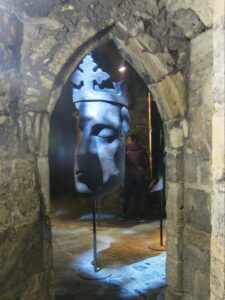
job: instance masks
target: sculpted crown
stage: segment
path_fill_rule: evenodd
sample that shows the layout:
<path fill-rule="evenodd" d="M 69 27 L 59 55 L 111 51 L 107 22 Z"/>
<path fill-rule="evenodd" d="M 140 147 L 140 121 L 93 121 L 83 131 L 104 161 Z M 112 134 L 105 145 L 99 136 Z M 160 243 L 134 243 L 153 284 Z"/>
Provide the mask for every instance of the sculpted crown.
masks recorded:
<path fill-rule="evenodd" d="M 115 104 L 119 104 L 123 106 L 128 106 L 128 100 L 125 92 L 123 91 L 121 82 L 117 83 L 113 82 L 112 83 L 113 88 L 101 88 L 100 85 L 106 80 L 110 78 L 110 75 L 105 72 L 101 69 L 98 66 L 94 61 L 90 53 L 82 61 L 77 69 L 73 74 L 71 79 L 73 84 L 73 101 L 74 103 L 86 101 L 100 101 L 107 102 Z"/>

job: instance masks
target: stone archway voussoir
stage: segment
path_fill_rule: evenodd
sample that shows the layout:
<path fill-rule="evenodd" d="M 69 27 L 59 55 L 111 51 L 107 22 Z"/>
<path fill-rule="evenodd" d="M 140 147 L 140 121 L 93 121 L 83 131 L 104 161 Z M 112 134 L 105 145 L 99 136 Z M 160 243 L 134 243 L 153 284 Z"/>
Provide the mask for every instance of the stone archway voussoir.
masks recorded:
<path fill-rule="evenodd" d="M 166 76 L 163 80 L 157 83 L 151 84 L 148 87 L 154 97 L 159 109 L 161 116 L 164 121 L 171 121 L 178 118 L 185 116 L 186 111 L 187 109 L 187 105 L 185 97 L 185 85 L 183 75 L 179 72 L 174 75 L 170 75 Z"/>

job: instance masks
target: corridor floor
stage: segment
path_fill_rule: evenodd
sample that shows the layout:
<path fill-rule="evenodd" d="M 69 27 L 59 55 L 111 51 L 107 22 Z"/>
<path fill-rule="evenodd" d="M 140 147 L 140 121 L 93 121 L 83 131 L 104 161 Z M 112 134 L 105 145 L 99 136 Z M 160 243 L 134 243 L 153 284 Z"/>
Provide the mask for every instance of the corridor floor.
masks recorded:
<path fill-rule="evenodd" d="M 159 233 L 159 221 L 149 221 L 139 224 L 131 220 L 125 221 L 118 221 L 115 215 L 107 213 L 101 214 L 99 222 L 97 222 L 97 262 L 98 272 L 94 272 L 93 259 L 93 251 L 92 216 L 89 214 L 85 214 L 75 217 L 69 209 L 52 209 L 51 218 L 52 222 L 54 266 L 56 285 L 56 300 L 70 299 L 87 300 L 102 299 L 106 300 L 127 299 L 138 299 L 163 300 L 165 291 L 165 268 L 166 254 L 160 246 Z"/>

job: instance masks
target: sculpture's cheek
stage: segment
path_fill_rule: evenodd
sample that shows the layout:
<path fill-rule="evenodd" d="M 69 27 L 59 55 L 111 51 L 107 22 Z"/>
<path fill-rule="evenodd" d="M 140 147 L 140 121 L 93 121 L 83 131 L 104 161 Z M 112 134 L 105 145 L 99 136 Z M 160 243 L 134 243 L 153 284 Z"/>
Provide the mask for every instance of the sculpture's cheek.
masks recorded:
<path fill-rule="evenodd" d="M 124 153 L 123 149 L 124 149 L 123 145 L 121 145 L 121 141 L 117 139 L 111 143 L 107 144 L 102 143 L 98 145 L 98 152 L 99 160 L 101 165 L 103 176 L 103 184 L 110 180 L 111 177 L 120 176 L 120 171 L 123 167 L 124 161 L 123 153 Z"/>

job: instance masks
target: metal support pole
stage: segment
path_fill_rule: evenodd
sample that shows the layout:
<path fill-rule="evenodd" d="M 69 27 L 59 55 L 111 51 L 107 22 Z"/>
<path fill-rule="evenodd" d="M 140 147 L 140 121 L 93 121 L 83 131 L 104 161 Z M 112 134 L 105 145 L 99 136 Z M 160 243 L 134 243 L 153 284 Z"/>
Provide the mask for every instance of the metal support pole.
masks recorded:
<path fill-rule="evenodd" d="M 151 95 L 152 94 L 148 93 L 148 119 L 149 125 L 148 123 L 149 127 L 149 159 L 150 167 L 149 165 L 150 173 L 150 182 L 152 179 L 152 120 L 151 113 L 152 107 L 151 109 L 152 104 L 151 104 L 152 102 Z"/>
<path fill-rule="evenodd" d="M 93 216 L 93 251 L 94 267 L 94 271 L 97 272 L 97 246 L 96 229 L 96 199 L 93 199 L 92 204 L 93 202 L 93 212 L 92 210 Z"/>
<path fill-rule="evenodd" d="M 160 192 L 160 246 L 163 246 L 163 214 L 162 216 L 163 212 L 163 189 L 161 189 Z"/>
<path fill-rule="evenodd" d="M 100 227 L 100 220 L 101 216 L 100 203 L 100 198 L 98 198 L 97 201 L 97 208 L 98 222 L 98 227 Z"/>

